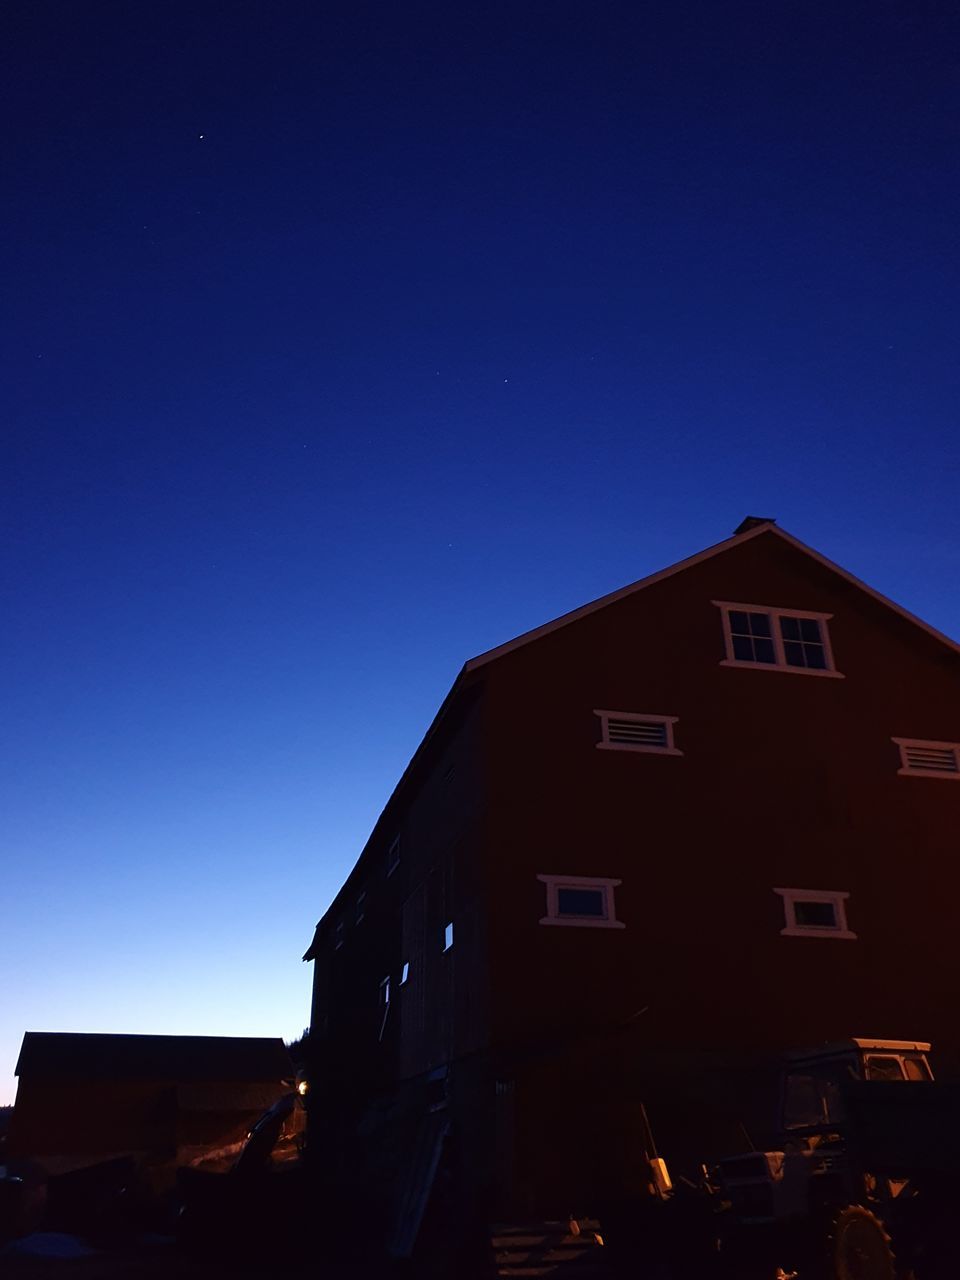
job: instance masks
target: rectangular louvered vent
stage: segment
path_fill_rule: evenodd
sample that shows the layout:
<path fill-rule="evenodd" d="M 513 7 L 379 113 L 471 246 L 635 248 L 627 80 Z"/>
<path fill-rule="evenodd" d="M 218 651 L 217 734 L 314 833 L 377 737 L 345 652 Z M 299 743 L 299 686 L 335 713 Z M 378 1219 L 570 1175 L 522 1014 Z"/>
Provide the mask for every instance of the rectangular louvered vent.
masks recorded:
<path fill-rule="evenodd" d="M 899 773 L 960 777 L 960 744 L 894 739 L 900 749 L 902 767 Z"/>
<path fill-rule="evenodd" d="M 907 766 L 911 768 L 948 772 L 959 772 L 956 752 L 951 749 L 940 748 L 935 749 L 907 748 L 904 753 Z"/>
<path fill-rule="evenodd" d="M 606 711 L 598 710 L 594 712 L 601 719 L 600 741 L 595 745 L 600 749 L 651 752 L 663 754 L 683 755 L 674 744 L 674 727 L 677 717 L 618 711 Z"/>
<path fill-rule="evenodd" d="M 664 722 L 623 720 L 610 718 L 607 723 L 607 737 L 609 742 L 659 747 L 669 747 L 667 726 Z"/>

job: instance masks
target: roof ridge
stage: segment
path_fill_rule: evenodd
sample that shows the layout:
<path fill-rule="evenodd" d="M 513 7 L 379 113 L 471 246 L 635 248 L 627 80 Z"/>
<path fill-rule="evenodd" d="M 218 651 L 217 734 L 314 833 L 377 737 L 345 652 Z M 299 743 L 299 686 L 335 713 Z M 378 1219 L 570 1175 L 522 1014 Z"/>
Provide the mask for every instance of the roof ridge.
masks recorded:
<path fill-rule="evenodd" d="M 927 633 L 954 651 L 960 653 L 959 643 L 867 584 L 850 572 L 779 527 L 773 520 L 748 517 L 732 536 L 697 553 L 579 607 L 476 656 L 465 663 L 464 672 L 476 670 L 494 660 L 659 582 L 671 577 L 764 534 L 778 537 Z"/>

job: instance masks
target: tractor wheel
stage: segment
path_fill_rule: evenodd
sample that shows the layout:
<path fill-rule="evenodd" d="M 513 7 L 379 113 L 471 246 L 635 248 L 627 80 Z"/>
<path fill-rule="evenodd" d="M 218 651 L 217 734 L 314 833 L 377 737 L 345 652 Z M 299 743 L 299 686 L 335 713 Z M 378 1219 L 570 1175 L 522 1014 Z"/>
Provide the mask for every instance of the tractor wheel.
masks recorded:
<path fill-rule="evenodd" d="M 834 1220 L 831 1242 L 831 1258 L 835 1280 L 897 1280 L 897 1268 L 889 1237 L 881 1221 L 868 1209 L 861 1205 L 853 1204 L 842 1209 Z"/>

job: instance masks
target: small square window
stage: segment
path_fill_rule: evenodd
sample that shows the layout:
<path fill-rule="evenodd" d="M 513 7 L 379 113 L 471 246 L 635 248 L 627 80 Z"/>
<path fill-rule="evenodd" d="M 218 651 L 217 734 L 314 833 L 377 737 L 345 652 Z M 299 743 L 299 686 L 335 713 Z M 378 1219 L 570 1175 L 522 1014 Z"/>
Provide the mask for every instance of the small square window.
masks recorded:
<path fill-rule="evenodd" d="M 454 929 L 453 922 L 448 922 L 445 926 L 444 930 L 443 947 L 443 952 L 447 952 L 452 948 L 454 939 Z"/>
<path fill-rule="evenodd" d="M 625 926 L 615 918 L 614 890 L 622 881 L 615 879 L 568 876 L 538 875 L 538 879 L 546 886 L 547 913 L 540 919 L 540 924 L 614 928 L 620 929 Z"/>
<path fill-rule="evenodd" d="M 772 637 L 770 616 L 764 612 L 730 611 L 728 617 L 734 657 L 738 661 L 773 664 L 777 661 Z"/>
<path fill-rule="evenodd" d="M 712 601 L 721 610 L 726 653 L 721 665 L 796 671 L 842 678 L 834 667 L 826 624 L 832 615 L 764 606 L 746 605 Z"/>
<path fill-rule="evenodd" d="M 849 896 L 847 892 L 777 888 L 773 891 L 783 899 L 785 925 L 780 931 L 783 936 L 802 937 L 829 937 L 855 940 L 857 935 L 848 928 L 846 916 L 846 901 Z"/>
<path fill-rule="evenodd" d="M 557 889 L 557 913 L 561 916 L 578 916 L 606 918 L 606 894 L 603 888 L 576 888 L 559 885 Z"/>
<path fill-rule="evenodd" d="M 399 835 L 392 841 L 388 851 L 386 873 L 388 877 L 393 874 L 399 866 L 400 860 L 400 838 Z"/>
<path fill-rule="evenodd" d="M 785 659 L 788 666 L 825 670 L 826 664 L 824 643 L 819 620 L 814 617 L 804 617 L 784 616 L 779 619 Z"/>
<path fill-rule="evenodd" d="M 794 916 L 797 926 L 833 929 L 838 928 L 837 921 L 836 904 L 832 902 L 809 901 L 798 899 L 794 904 Z"/>
<path fill-rule="evenodd" d="M 677 722 L 677 717 L 652 715 L 630 712 L 595 710 L 594 714 L 600 718 L 600 741 L 596 744 L 599 749 L 635 751 L 679 756 L 683 754 L 674 744 L 674 726 Z"/>

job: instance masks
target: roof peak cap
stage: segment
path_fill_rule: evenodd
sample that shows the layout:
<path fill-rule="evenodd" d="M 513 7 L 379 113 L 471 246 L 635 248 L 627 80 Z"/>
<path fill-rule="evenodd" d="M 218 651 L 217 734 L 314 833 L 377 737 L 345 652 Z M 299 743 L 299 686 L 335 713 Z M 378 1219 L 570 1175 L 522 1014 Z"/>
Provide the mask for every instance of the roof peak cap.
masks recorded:
<path fill-rule="evenodd" d="M 740 523 L 734 531 L 733 537 L 762 526 L 767 525 L 776 525 L 776 519 L 769 517 L 760 517 L 747 515 Z"/>

